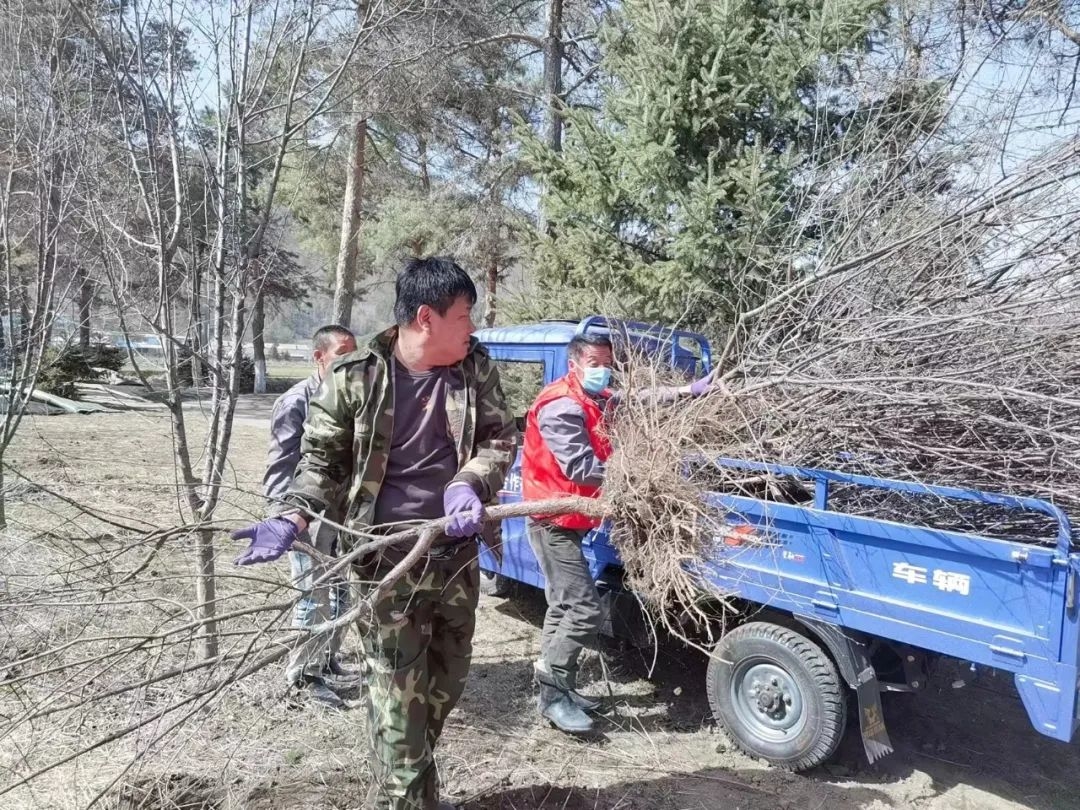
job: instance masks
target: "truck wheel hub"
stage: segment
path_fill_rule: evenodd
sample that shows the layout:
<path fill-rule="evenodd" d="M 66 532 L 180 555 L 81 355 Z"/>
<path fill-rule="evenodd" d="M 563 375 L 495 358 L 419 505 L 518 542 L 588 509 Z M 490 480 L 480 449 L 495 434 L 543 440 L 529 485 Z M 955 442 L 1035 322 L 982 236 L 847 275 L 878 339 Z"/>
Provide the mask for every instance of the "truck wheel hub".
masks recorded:
<path fill-rule="evenodd" d="M 742 662 L 734 674 L 732 686 L 735 709 L 742 721 L 758 735 L 768 739 L 781 740 L 798 733 L 806 721 L 801 693 L 792 676 L 776 663 L 759 659 Z"/>

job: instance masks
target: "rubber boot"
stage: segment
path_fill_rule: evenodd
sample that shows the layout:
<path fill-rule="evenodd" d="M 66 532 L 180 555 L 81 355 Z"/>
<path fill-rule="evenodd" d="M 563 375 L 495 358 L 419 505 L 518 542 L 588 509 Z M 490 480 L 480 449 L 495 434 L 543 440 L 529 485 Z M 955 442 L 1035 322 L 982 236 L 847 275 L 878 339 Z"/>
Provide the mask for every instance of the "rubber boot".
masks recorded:
<path fill-rule="evenodd" d="M 355 690 L 362 686 L 362 676 L 360 671 L 346 668 L 335 658 L 330 658 L 324 667 L 320 676 L 332 689 L 349 690 Z"/>
<path fill-rule="evenodd" d="M 341 662 L 337 656 L 329 656 L 324 667 L 324 673 L 342 679 L 359 679 L 362 674 L 361 670 L 357 668 L 346 667 Z"/>
<path fill-rule="evenodd" d="M 569 692 L 555 683 L 555 679 L 545 673 L 538 673 L 540 688 L 538 704 L 539 713 L 561 731 L 572 734 L 584 734 L 593 731 L 593 722 L 571 699 Z"/>
<path fill-rule="evenodd" d="M 567 679 L 565 684 L 567 693 L 574 704 L 587 713 L 594 714 L 600 714 L 604 703 L 600 700 L 585 696 L 576 691 L 576 686 L 571 680 Z M 542 672 L 549 680 L 554 684 L 554 678 L 544 661 L 541 659 L 534 662 L 534 672 L 539 683 Z"/>
<path fill-rule="evenodd" d="M 343 700 L 322 677 L 308 675 L 303 675 L 295 686 L 301 694 L 305 694 L 315 703 L 323 707 L 340 710 L 347 708 Z"/>
<path fill-rule="evenodd" d="M 597 714 L 604 704 L 594 698 L 586 698 L 582 693 L 578 691 L 577 679 L 571 676 L 565 679 L 566 688 L 566 692 L 575 705 L 583 712 L 587 712 L 590 714 Z"/>
<path fill-rule="evenodd" d="M 568 689 L 568 695 L 574 704 L 583 711 L 590 714 L 597 714 L 601 712 L 603 705 L 601 700 L 589 697 L 581 694 L 573 689 Z"/>

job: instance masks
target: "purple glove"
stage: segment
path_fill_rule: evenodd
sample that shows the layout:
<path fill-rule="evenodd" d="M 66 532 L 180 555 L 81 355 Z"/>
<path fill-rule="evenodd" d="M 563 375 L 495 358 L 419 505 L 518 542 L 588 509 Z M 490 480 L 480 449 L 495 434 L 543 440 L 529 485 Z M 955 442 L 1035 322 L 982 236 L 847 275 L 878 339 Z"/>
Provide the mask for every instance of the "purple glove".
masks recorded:
<path fill-rule="evenodd" d="M 694 398 L 699 397 L 708 392 L 711 388 L 713 379 L 711 373 L 695 381 L 690 386 L 690 393 Z"/>
<path fill-rule="evenodd" d="M 290 549 L 299 534 L 299 528 L 294 522 L 284 517 L 276 516 L 232 532 L 230 537 L 235 540 L 247 539 L 251 541 L 247 550 L 233 562 L 237 565 L 248 565 L 272 561 L 277 559 Z"/>
<path fill-rule="evenodd" d="M 445 515 L 451 519 L 444 531 L 449 538 L 467 538 L 479 534 L 483 528 L 484 506 L 470 484 L 461 482 L 451 484 L 445 489 L 443 502 Z"/>

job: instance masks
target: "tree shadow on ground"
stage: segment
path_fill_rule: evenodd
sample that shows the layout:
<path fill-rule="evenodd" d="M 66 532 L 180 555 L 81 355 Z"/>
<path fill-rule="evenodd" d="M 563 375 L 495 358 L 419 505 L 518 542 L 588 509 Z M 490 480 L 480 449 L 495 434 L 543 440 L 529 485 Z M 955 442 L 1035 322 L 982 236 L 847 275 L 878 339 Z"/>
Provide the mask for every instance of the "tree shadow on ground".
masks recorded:
<path fill-rule="evenodd" d="M 637 648 L 618 640 L 602 637 L 598 649 L 583 654 L 579 685 L 583 692 L 604 701 L 607 710 L 597 724 L 600 735 L 621 730 L 687 732 L 699 731 L 710 715 L 704 693 L 705 657 L 675 640 L 663 637 L 653 647 Z M 501 729 L 518 729 L 539 723 L 536 711 L 537 688 L 533 679 L 533 661 L 527 656 L 500 657 L 484 646 L 490 642 L 478 641 L 462 706 L 467 711 L 470 706 L 484 719 L 485 715 L 494 715 Z M 543 623 L 545 604 L 543 591 L 518 584 L 512 598 L 494 602 L 495 612 L 539 629 Z M 521 641 L 516 635 L 511 641 Z"/>
<path fill-rule="evenodd" d="M 1008 673 L 983 668 L 974 674 L 958 661 L 942 660 L 935 665 L 927 689 L 912 695 L 884 695 L 884 714 L 895 752 L 871 765 L 867 760 L 856 723 L 852 722 L 838 751 L 827 764 L 797 778 L 823 784 L 839 779 L 870 787 L 900 783 L 919 772 L 929 777 L 932 793 L 939 794 L 966 785 L 1037 810 L 1075 808 L 1080 790 L 1080 743 L 1064 744 L 1039 734 L 1030 722 Z M 635 648 L 604 639 L 600 655 L 587 658 L 581 675 L 586 692 L 605 698 L 613 708 L 600 726 L 605 733 L 633 730 L 644 732 L 692 733 L 713 722 L 704 689 L 707 664 L 706 656 L 669 637 L 661 637 L 654 647 Z M 515 691 L 508 702 L 512 720 L 520 726 L 536 722 L 530 662 L 503 661 L 491 666 L 511 671 Z M 514 598 L 497 606 L 495 610 L 541 626 L 545 600 L 540 590 L 520 587 Z M 652 689 L 640 688 L 646 680 Z M 491 670 L 479 677 L 493 677 Z"/>
<path fill-rule="evenodd" d="M 929 776 L 936 794 L 964 784 L 1036 810 L 1075 809 L 1080 788 L 1080 745 L 1062 743 L 1039 734 L 1030 722 L 1008 673 L 986 669 L 973 673 L 959 661 L 943 660 L 936 665 L 925 690 L 911 695 L 886 695 L 883 701 L 884 715 L 895 753 L 868 765 L 856 724 L 852 723 L 838 751 L 829 762 L 807 775 L 813 778 L 844 778 L 868 785 L 900 782 L 918 771 Z"/>
<path fill-rule="evenodd" d="M 622 640 L 602 636 L 598 649 L 583 654 L 579 685 L 584 693 L 603 700 L 607 709 L 600 729 L 607 732 L 632 728 L 643 733 L 697 731 L 711 716 L 704 689 L 707 658 L 674 638 L 661 634 L 648 646 L 634 646 Z M 535 721 L 535 688 L 532 682 L 532 662 L 528 660 L 475 661 L 470 677 L 506 686 L 508 698 L 505 708 L 512 718 L 519 718 L 519 709 L 523 708 L 530 722 Z M 538 589 L 518 584 L 512 597 L 494 604 L 496 612 L 542 628 L 545 607 L 544 593 Z"/>
<path fill-rule="evenodd" d="M 819 808 L 834 810 L 854 810 L 863 808 L 896 806 L 885 793 L 870 787 L 847 787 L 805 780 L 800 784 L 787 774 L 758 771 L 707 769 L 691 773 L 667 775 L 629 780 L 600 788 L 555 786 L 544 784 L 494 789 L 465 800 L 460 806 L 462 810 L 672 810 L 812 810 Z"/>

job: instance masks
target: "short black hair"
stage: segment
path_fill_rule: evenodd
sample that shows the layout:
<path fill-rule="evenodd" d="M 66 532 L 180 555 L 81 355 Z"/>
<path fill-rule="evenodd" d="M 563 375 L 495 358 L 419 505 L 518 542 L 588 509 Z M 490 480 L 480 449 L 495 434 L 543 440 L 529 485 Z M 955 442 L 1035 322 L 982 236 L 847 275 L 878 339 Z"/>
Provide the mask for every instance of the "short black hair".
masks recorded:
<path fill-rule="evenodd" d="M 356 337 L 350 330 L 342 326 L 335 324 L 329 324 L 321 327 L 312 335 L 312 345 L 314 350 L 323 350 L 328 349 L 331 337 L 337 337 L 343 340 Z"/>
<path fill-rule="evenodd" d="M 568 358 L 578 360 L 588 347 L 606 348 L 610 350 L 614 353 L 614 348 L 612 340 L 606 335 L 602 334 L 585 332 L 574 336 L 567 345 Z"/>
<path fill-rule="evenodd" d="M 442 317 L 458 298 L 466 297 L 471 308 L 477 302 L 477 290 L 471 278 L 453 259 L 445 257 L 411 258 L 396 278 L 394 314 L 398 325 L 405 326 L 414 321 L 421 306 L 428 305 Z"/>

